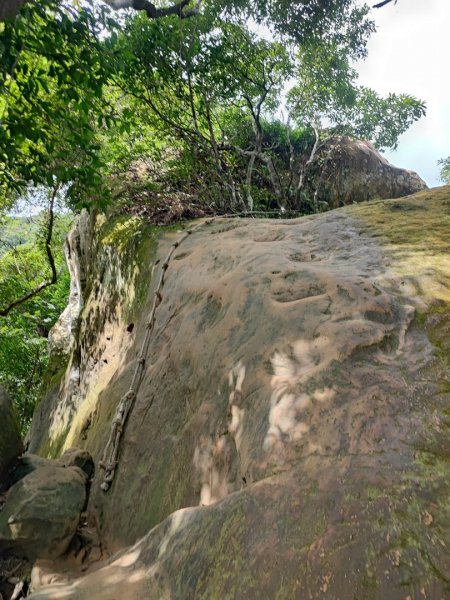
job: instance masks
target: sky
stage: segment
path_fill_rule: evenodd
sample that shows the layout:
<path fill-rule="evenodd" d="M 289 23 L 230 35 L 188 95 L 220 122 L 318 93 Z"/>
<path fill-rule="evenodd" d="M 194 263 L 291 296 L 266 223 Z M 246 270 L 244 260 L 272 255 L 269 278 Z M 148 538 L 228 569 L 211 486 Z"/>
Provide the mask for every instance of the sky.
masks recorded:
<path fill-rule="evenodd" d="M 373 9 L 370 14 L 376 22 L 377 30 L 368 43 L 368 59 L 357 64 L 361 84 L 372 88 L 379 93 L 386 94 L 390 92 L 411 94 L 426 102 L 427 114 L 400 137 L 397 151 L 384 153 L 387 159 L 396 166 L 416 171 L 430 187 L 441 185 L 437 161 L 450 155 L 450 78 L 447 71 L 450 58 L 450 0 L 398 0 L 379 9 Z"/>

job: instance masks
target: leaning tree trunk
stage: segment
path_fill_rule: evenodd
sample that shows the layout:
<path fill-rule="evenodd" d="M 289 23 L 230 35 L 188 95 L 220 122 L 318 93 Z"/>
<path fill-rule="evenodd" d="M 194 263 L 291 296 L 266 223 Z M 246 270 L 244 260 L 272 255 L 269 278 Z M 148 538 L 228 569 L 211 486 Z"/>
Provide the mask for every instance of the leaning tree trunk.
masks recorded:
<path fill-rule="evenodd" d="M 253 211 L 254 207 L 254 202 L 251 193 L 251 186 L 252 176 L 256 155 L 252 154 L 249 160 L 247 167 L 246 178 L 245 182 L 247 207 L 249 211 Z"/>

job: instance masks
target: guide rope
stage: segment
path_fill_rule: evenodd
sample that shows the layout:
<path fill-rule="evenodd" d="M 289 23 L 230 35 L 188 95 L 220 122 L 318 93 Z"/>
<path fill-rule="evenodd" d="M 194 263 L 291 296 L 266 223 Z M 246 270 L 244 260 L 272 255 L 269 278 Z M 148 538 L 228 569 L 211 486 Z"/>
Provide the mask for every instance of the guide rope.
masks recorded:
<path fill-rule="evenodd" d="M 105 471 L 100 488 L 105 492 L 110 489 L 118 463 L 120 444 L 126 421 L 131 410 L 141 383 L 151 338 L 155 322 L 155 313 L 162 300 L 162 291 L 165 281 L 165 275 L 174 252 L 180 245 L 185 240 L 196 231 L 206 225 L 210 224 L 218 219 L 257 215 L 265 215 L 269 213 L 262 211 L 247 211 L 243 212 L 218 216 L 209 218 L 189 229 L 175 242 L 171 246 L 167 256 L 162 264 L 160 278 L 154 293 L 154 299 L 149 318 L 146 324 L 146 330 L 140 353 L 138 357 L 129 389 L 121 399 L 117 408 L 111 424 L 111 431 L 103 453 L 102 459 L 99 463 L 100 468 Z M 282 211 L 274 210 L 269 212 L 285 217 L 289 214 L 300 214 L 296 211 Z"/>
<path fill-rule="evenodd" d="M 215 218 L 210 218 L 185 231 L 183 235 L 171 245 L 170 249 L 162 265 L 159 281 L 154 293 L 154 299 L 149 318 L 146 324 L 146 330 L 140 353 L 138 357 L 129 389 L 121 399 L 111 424 L 111 431 L 99 466 L 105 471 L 100 488 L 105 492 L 108 491 L 114 478 L 118 462 L 120 443 L 126 421 L 133 405 L 140 386 L 155 320 L 155 313 L 162 300 L 162 289 L 164 285 L 166 272 L 173 254 L 183 241 L 200 228 L 213 222 Z"/>

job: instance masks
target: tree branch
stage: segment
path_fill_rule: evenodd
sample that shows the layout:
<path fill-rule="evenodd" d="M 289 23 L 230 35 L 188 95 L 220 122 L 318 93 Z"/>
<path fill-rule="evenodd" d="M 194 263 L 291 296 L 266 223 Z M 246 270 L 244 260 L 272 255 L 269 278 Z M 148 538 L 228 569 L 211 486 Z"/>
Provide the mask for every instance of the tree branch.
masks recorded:
<path fill-rule="evenodd" d="M 154 3 L 147 0 L 104 0 L 110 7 L 116 10 L 124 8 L 132 8 L 139 11 L 144 11 L 150 19 L 156 19 L 172 15 L 175 15 L 182 19 L 191 17 L 199 13 L 201 2 L 201 0 L 197 1 L 194 7 L 187 9 L 185 8 L 190 4 L 191 0 L 182 0 L 170 6 L 158 8 Z"/>
<path fill-rule="evenodd" d="M 58 182 L 53 188 L 49 204 L 49 214 L 45 244 L 45 248 L 49 265 L 51 270 L 51 278 L 43 282 L 31 291 L 10 303 L 6 308 L 0 310 L 0 316 L 4 317 L 8 315 L 10 311 L 26 302 L 37 295 L 46 288 L 56 283 L 57 281 L 57 274 L 55 262 L 51 248 L 51 244 L 53 232 L 54 220 L 54 204 L 60 186 Z"/>
<path fill-rule="evenodd" d="M 372 8 L 380 8 L 389 3 L 393 1 L 395 1 L 395 5 L 397 2 L 397 0 L 384 0 L 372 6 Z"/>
<path fill-rule="evenodd" d="M 280 201 L 282 196 L 282 192 L 280 180 L 273 161 L 271 155 L 266 155 L 263 151 L 254 149 L 255 150 L 244 150 L 238 146 L 234 145 L 231 147 L 238 153 L 243 156 L 251 157 L 253 156 L 262 162 L 268 169 L 271 181 L 278 203 L 281 209 Z"/>

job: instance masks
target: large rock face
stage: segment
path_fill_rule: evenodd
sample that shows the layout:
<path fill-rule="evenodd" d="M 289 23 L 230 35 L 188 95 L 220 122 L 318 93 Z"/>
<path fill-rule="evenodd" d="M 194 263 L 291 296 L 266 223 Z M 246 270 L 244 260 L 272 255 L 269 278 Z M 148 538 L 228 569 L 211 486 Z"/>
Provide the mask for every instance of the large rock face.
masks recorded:
<path fill-rule="evenodd" d="M 357 205 L 311 218 L 292 221 L 220 220 L 202 226 L 177 248 L 169 265 L 140 387 L 124 431 L 115 479 L 109 492 L 100 491 L 102 472 L 97 467 L 88 504 L 89 521 L 97 524 L 102 542 L 111 551 L 122 550 L 107 566 L 69 585 L 39 590 L 31 598 L 252 598 L 409 599 L 450 597 L 449 411 L 450 287 L 450 188 L 444 188 L 406 199 Z M 109 223 L 96 248 L 77 344 L 80 394 L 67 397 L 64 376 L 57 403 L 54 395 L 43 401 L 31 434 L 31 450 L 54 455 L 74 443 L 88 449 L 99 464 L 115 409 L 130 384 L 142 346 L 156 283 L 170 245 L 181 237 L 178 231 L 162 233 L 156 247 L 155 230 L 135 222 L 120 221 L 115 228 Z"/>
<path fill-rule="evenodd" d="M 314 160 L 308 171 L 308 180 L 307 187 L 310 197 L 314 197 L 319 206 L 322 201 L 326 207 L 331 209 L 354 203 L 358 203 L 366 200 L 396 198 L 416 193 L 427 188 L 426 184 L 415 172 L 395 167 L 382 156 L 370 142 L 342 136 L 329 138 L 320 145 Z"/>
<path fill-rule="evenodd" d="M 23 449 L 19 426 L 10 397 L 0 385 L 0 424 L 1 429 L 0 438 L 0 491 L 8 485 L 8 472 L 14 464 Z"/>

